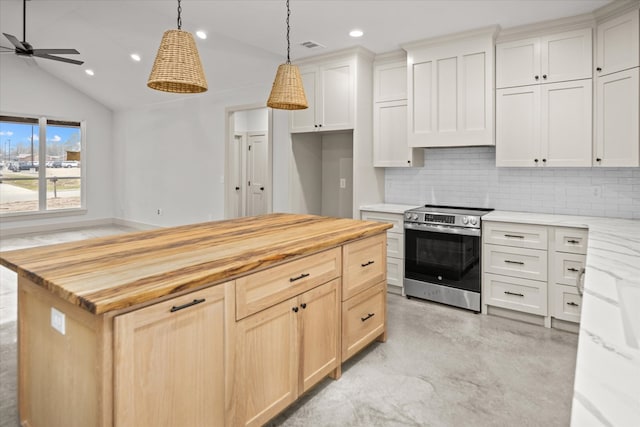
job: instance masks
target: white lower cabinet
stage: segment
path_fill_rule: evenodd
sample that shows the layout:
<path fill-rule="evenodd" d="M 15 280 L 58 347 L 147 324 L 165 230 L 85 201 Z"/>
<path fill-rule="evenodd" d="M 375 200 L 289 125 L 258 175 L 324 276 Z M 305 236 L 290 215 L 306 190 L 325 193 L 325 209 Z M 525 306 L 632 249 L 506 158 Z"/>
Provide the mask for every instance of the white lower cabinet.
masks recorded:
<path fill-rule="evenodd" d="M 395 226 L 387 231 L 387 291 L 393 293 L 403 295 L 404 293 L 403 285 L 404 273 L 404 227 L 403 222 L 404 220 L 403 213 L 395 213 L 376 211 L 369 211 L 361 210 L 361 219 L 366 220 L 390 223 Z"/>
<path fill-rule="evenodd" d="M 561 327 L 556 320 L 575 323 L 579 322 L 582 302 L 575 285 L 585 266 L 588 231 L 582 228 L 560 227 L 504 222 L 492 222 L 488 220 L 483 222 L 483 313 L 489 313 L 492 307 L 509 310 L 516 318 L 523 319 L 521 313 L 538 316 L 546 327 Z"/>

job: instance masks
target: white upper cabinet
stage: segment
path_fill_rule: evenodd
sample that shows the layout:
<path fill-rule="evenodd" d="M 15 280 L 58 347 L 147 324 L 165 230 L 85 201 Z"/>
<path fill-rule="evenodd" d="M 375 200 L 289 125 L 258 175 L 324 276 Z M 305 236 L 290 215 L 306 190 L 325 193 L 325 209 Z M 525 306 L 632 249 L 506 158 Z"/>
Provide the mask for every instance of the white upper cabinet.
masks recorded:
<path fill-rule="evenodd" d="M 350 58 L 341 60 L 304 66 L 300 68 L 309 108 L 304 110 L 296 110 L 290 113 L 290 129 L 291 133 L 321 131 L 344 130 L 353 129 L 354 106 L 355 64 Z"/>
<path fill-rule="evenodd" d="M 591 27 L 544 36 L 496 44 L 496 87 L 501 88 L 584 79 L 592 77 L 592 32 Z"/>
<path fill-rule="evenodd" d="M 596 78 L 596 113 L 594 166 L 610 167 L 635 167 L 640 166 L 640 137 L 639 132 L 640 102 L 639 67 L 602 76 Z"/>
<path fill-rule="evenodd" d="M 494 145 L 494 101 L 493 90 L 494 39 L 497 27 L 490 28 L 427 41 L 413 43 L 403 46 L 407 53 L 408 131 L 408 146 L 413 147 L 433 147 Z"/>
<path fill-rule="evenodd" d="M 591 166 L 592 134 L 592 79 L 583 80 L 500 89 L 496 90 L 496 113 L 497 117 L 496 138 L 496 165 L 500 167 Z"/>
<path fill-rule="evenodd" d="M 598 24 L 596 38 L 596 74 L 602 76 L 616 72 L 640 66 L 640 42 L 639 19 L 640 14 L 638 10 L 634 10 L 625 14 Z"/>
<path fill-rule="evenodd" d="M 374 102 L 394 101 L 407 99 L 407 67 L 406 60 L 396 62 L 381 64 L 374 64 Z"/>

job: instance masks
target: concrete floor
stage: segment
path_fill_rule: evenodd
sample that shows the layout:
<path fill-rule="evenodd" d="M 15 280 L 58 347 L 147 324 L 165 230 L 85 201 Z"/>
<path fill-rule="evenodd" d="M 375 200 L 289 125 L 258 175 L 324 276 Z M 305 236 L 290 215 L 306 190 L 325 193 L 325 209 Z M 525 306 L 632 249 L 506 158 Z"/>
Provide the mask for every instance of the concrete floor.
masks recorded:
<path fill-rule="evenodd" d="M 437 304 L 407 299 L 389 294 L 388 303 L 389 337 L 387 343 L 375 343 L 346 363 L 340 381 L 325 380 L 271 422 L 268 426 L 358 426 L 565 426 L 569 425 L 577 340 L 577 335 L 492 316 L 481 315 Z M 15 316 L 10 309 L 12 294 L 15 302 L 15 275 L 0 267 L 0 317 L 0 427 L 18 427 L 16 404 L 16 337 Z M 116 227 L 74 231 L 35 237 L 5 239 L 0 246 L 4 250 L 118 233 L 128 230 Z"/>

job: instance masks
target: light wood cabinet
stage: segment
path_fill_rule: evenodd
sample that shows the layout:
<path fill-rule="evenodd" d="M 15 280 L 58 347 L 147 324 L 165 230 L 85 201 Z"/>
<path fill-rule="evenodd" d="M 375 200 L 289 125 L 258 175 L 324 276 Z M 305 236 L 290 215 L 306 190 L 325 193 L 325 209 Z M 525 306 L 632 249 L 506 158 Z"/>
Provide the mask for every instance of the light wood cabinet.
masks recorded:
<path fill-rule="evenodd" d="M 229 326 L 228 310 L 225 303 L 225 292 L 231 284 L 212 287 L 175 298 L 115 317 L 114 322 L 114 408 L 115 426 L 130 426 L 189 425 L 193 426 L 216 425 L 225 425 L 225 368 L 226 344 L 225 339 Z"/>
<path fill-rule="evenodd" d="M 597 76 L 603 76 L 625 70 L 640 66 L 640 38 L 639 11 L 637 9 L 597 24 L 596 34 L 596 59 L 595 64 Z"/>
<path fill-rule="evenodd" d="M 640 98 L 639 67 L 596 77 L 595 134 L 595 149 L 593 165 L 597 166 L 612 167 L 636 167 L 640 165 Z"/>
<path fill-rule="evenodd" d="M 493 93 L 494 45 L 495 27 L 456 35 L 403 45 L 407 53 L 408 127 L 408 146 L 413 147 L 428 147 L 494 145 L 494 98 Z"/>
<path fill-rule="evenodd" d="M 497 119 L 496 142 L 496 165 L 500 167 L 591 166 L 592 138 L 592 81 L 588 79 L 574 81 L 500 89 L 496 91 L 496 113 Z"/>
<path fill-rule="evenodd" d="M 496 88 L 502 88 L 585 79 L 592 77 L 592 31 L 590 27 L 582 29 L 496 44 Z"/>
<path fill-rule="evenodd" d="M 379 282 L 385 280 L 386 272 L 386 235 L 379 235 L 357 241 L 343 246 L 343 285 L 342 300 L 346 300 Z"/>
<path fill-rule="evenodd" d="M 407 74 L 406 55 L 402 54 L 402 61 L 387 63 L 374 63 L 374 93 L 373 116 L 373 159 L 375 167 L 406 167 L 423 166 L 423 150 L 416 148 L 409 148 L 407 138 Z"/>
<path fill-rule="evenodd" d="M 336 279 L 244 319 L 238 322 L 237 338 L 239 359 L 236 379 L 238 400 L 237 415 L 241 426 L 261 426 L 294 401 L 302 393 L 339 367 L 340 320 L 339 295 L 340 280 Z"/>
<path fill-rule="evenodd" d="M 290 133 L 343 130 L 354 129 L 354 110 L 355 62 L 349 59 L 342 60 L 301 67 L 301 75 L 309 107 L 303 110 L 298 110 L 290 112 Z"/>
<path fill-rule="evenodd" d="M 355 354 L 379 336 L 384 333 L 386 321 L 386 300 L 384 283 L 379 283 L 355 296 L 347 301 L 343 304 L 342 347 L 342 361 L 346 360 Z"/>

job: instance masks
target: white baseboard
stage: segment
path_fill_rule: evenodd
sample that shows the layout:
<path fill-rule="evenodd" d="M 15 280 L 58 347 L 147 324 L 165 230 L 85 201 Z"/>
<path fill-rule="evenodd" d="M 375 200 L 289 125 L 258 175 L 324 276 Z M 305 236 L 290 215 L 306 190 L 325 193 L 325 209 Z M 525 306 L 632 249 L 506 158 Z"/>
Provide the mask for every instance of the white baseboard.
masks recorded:
<path fill-rule="evenodd" d="M 157 229 L 162 227 L 155 225 L 134 221 L 117 218 L 112 218 L 112 224 L 121 226 L 128 227 L 143 231 Z"/>
<path fill-rule="evenodd" d="M 104 218 L 101 219 L 78 221 L 62 223 L 35 225 L 20 227 L 14 227 L 5 229 L 0 227 L 0 236 L 3 238 L 55 232 L 94 227 L 116 225 L 128 227 L 140 230 L 151 230 L 159 227 L 148 224 L 116 218 Z"/>

